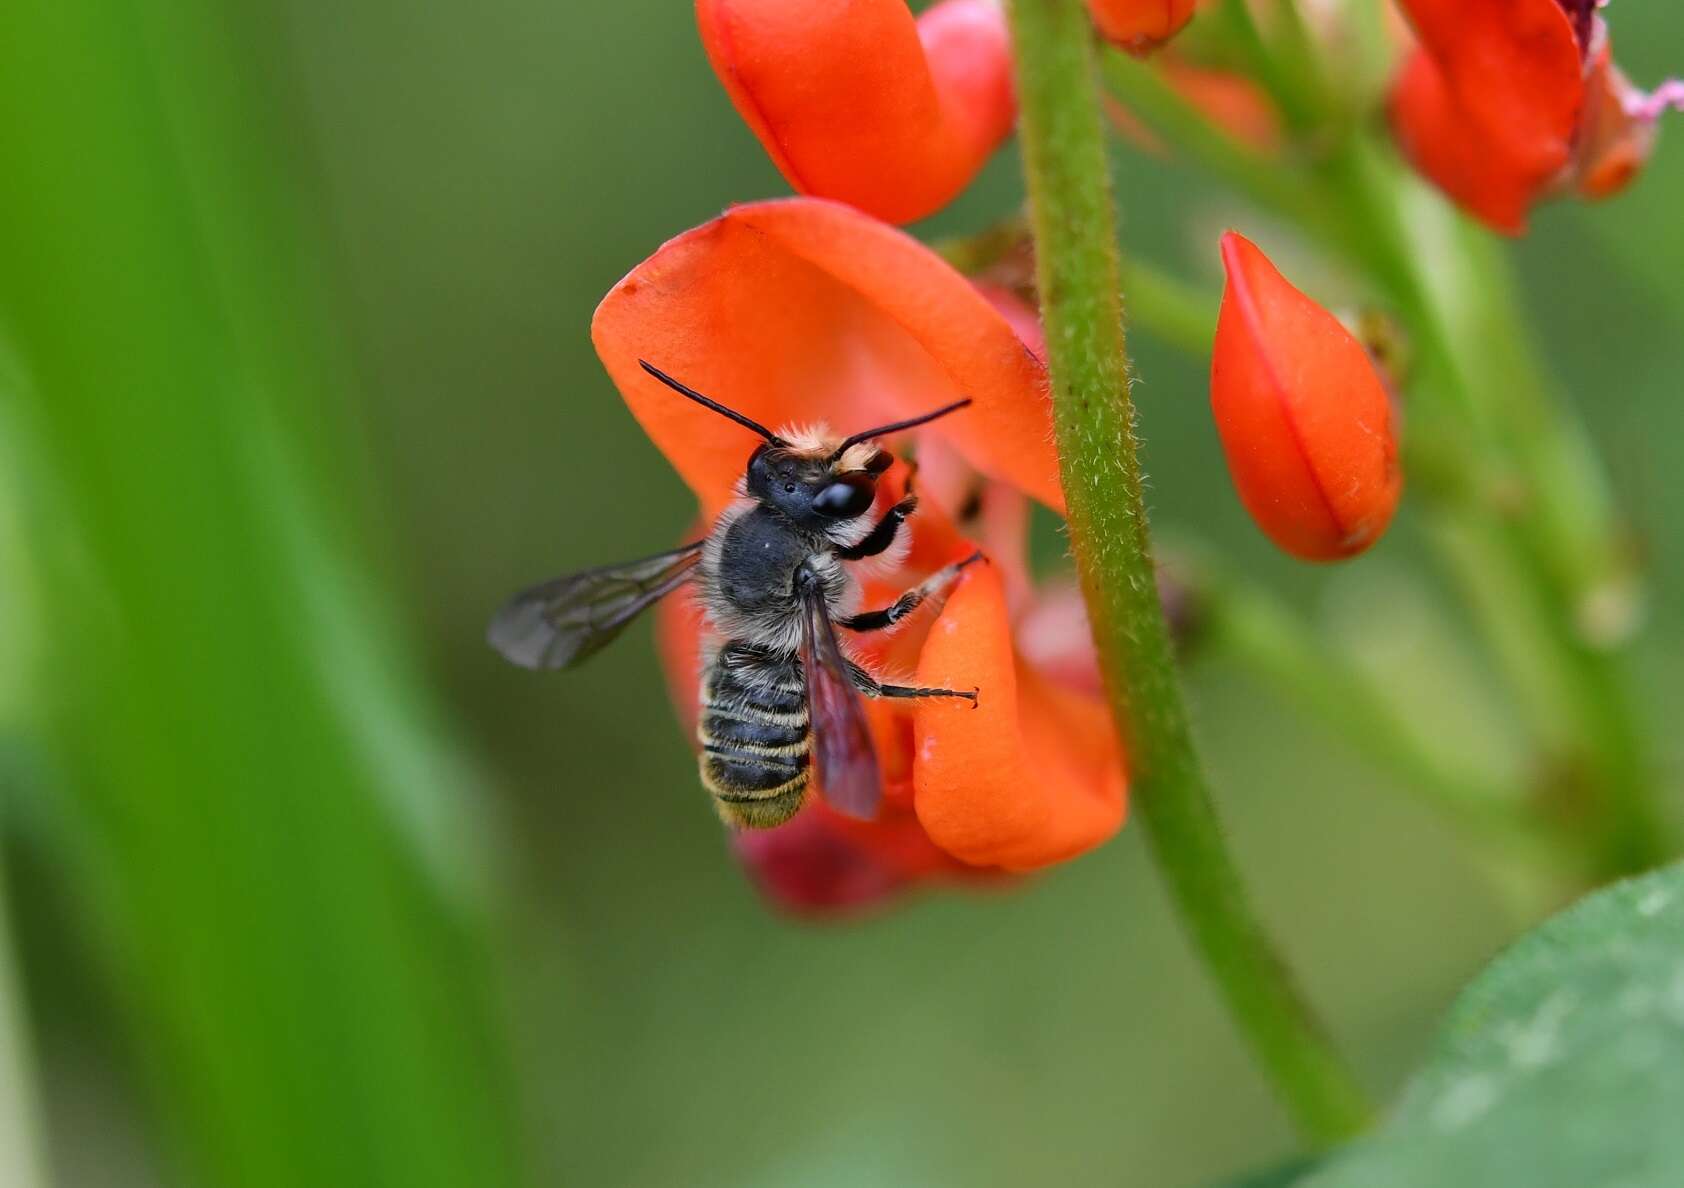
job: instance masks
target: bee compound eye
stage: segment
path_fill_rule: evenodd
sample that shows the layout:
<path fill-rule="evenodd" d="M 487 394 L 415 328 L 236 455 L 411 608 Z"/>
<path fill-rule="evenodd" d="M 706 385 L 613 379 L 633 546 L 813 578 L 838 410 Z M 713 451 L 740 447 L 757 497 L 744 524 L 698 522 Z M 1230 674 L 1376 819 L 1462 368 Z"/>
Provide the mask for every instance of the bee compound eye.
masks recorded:
<path fill-rule="evenodd" d="M 831 483 L 821 490 L 812 502 L 814 511 L 829 518 L 842 519 L 852 518 L 862 514 L 872 505 L 875 495 L 875 484 L 870 476 L 862 474 L 850 474 Z"/>

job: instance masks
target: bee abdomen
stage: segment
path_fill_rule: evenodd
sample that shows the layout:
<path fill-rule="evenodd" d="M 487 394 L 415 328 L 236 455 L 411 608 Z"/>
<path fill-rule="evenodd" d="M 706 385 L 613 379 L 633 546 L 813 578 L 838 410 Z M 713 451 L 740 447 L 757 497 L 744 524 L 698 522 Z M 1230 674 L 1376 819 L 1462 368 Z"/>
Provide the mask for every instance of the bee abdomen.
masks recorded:
<path fill-rule="evenodd" d="M 809 728 L 804 684 L 795 661 L 773 659 L 736 644 L 727 645 L 704 674 L 699 728 L 701 777 L 725 822 L 742 827 L 767 828 L 783 823 L 801 809 L 809 783 Z"/>

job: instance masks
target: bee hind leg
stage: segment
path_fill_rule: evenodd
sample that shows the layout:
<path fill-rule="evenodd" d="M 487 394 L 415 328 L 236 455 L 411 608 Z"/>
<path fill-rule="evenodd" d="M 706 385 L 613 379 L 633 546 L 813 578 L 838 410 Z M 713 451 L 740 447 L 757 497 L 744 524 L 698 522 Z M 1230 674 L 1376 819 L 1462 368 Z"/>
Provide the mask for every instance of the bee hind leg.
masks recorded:
<path fill-rule="evenodd" d="M 868 697 L 895 699 L 956 698 L 969 700 L 974 708 L 978 700 L 979 690 L 959 690 L 931 687 L 906 686 L 883 683 L 859 666 L 850 664 L 850 675 L 855 687 Z"/>

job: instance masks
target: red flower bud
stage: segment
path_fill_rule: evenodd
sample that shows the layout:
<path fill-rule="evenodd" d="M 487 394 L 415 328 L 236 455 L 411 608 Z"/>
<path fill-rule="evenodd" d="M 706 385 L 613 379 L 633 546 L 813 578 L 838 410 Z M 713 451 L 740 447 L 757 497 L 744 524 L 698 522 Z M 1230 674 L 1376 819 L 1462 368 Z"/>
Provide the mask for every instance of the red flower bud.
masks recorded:
<path fill-rule="evenodd" d="M 1150 52 L 1181 30 L 1193 16 L 1196 0 L 1086 0 L 1090 15 L 1101 34 L 1109 41 L 1133 54 L 1140 55 Z"/>
<path fill-rule="evenodd" d="M 930 214 L 957 196 L 1011 131 L 1015 115 L 1008 34 L 999 7 L 988 0 L 945 0 L 914 18 L 902 0 L 696 0 L 697 21 L 708 58 L 736 108 L 791 186 L 802 193 L 844 201 L 880 218 L 901 224 Z"/>
<path fill-rule="evenodd" d="M 1263 531 L 1284 550 L 1306 560 L 1334 560 L 1359 554 L 1382 536 L 1395 510 L 1402 487 L 1389 396 L 1364 348 L 1329 312 L 1290 284 L 1253 243 L 1230 231 L 1222 237 L 1221 250 L 1227 277 L 1213 351 L 1211 389 L 1213 411 L 1228 464 L 1242 502 Z"/>

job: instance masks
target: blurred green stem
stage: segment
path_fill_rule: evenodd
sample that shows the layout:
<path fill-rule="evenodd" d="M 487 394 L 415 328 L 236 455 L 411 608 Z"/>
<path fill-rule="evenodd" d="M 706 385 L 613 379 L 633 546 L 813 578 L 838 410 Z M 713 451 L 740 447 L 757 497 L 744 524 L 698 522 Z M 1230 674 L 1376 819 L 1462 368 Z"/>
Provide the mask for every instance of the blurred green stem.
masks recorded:
<path fill-rule="evenodd" d="M 1542 857 L 1561 858 L 1560 839 L 1543 831 L 1525 812 L 1514 786 L 1503 786 L 1464 768 L 1455 757 L 1436 749 L 1404 720 L 1371 677 L 1326 643 L 1317 632 L 1267 589 L 1236 574 L 1216 571 L 1208 561 L 1200 561 L 1195 586 L 1202 648 L 1242 666 L 1258 679 L 1297 702 L 1337 735 L 1340 741 L 1415 792 L 1497 857 L 1536 865 Z"/>
<path fill-rule="evenodd" d="M 1088 20 L 1080 0 L 1012 0 L 1008 5 L 1018 76 L 1022 146 L 1052 382 L 1055 426 L 1072 543 L 1110 700 L 1128 759 L 1135 803 L 1173 899 L 1244 1036 L 1307 1139 L 1319 1144 L 1333 1143 L 1361 1129 L 1369 1114 L 1364 1094 L 1303 999 L 1253 908 L 1221 832 L 1194 746 L 1154 574 L 1128 383 L 1117 249 Z"/>
<path fill-rule="evenodd" d="M 1410 202 L 1413 184 L 1398 164 L 1364 136 L 1353 136 L 1323 171 L 1367 250 L 1358 257 L 1407 322 L 1421 358 L 1422 382 L 1412 387 L 1423 407 L 1415 435 L 1446 446 L 1435 454 L 1468 468 L 1451 490 L 1461 497 L 1429 501 L 1441 529 L 1430 536 L 1436 543 L 1478 536 L 1481 545 L 1446 557 L 1477 607 L 1519 698 L 1538 705 L 1540 682 L 1559 713 L 1538 718 L 1548 763 L 1587 800 L 1590 828 L 1578 823 L 1603 875 L 1621 875 L 1656 865 L 1671 852 L 1638 711 L 1617 647 L 1596 638 L 1592 624 L 1599 605 L 1635 597 L 1635 579 L 1619 548 L 1621 533 L 1597 465 L 1574 416 L 1547 394 L 1488 234 L 1470 229 L 1435 201 Z M 1565 740 L 1553 742 L 1557 717 L 1565 720 Z M 1503 642 L 1517 627 L 1530 629 L 1522 641 Z M 1427 259 L 1445 261 L 1435 275 L 1423 266 Z"/>

